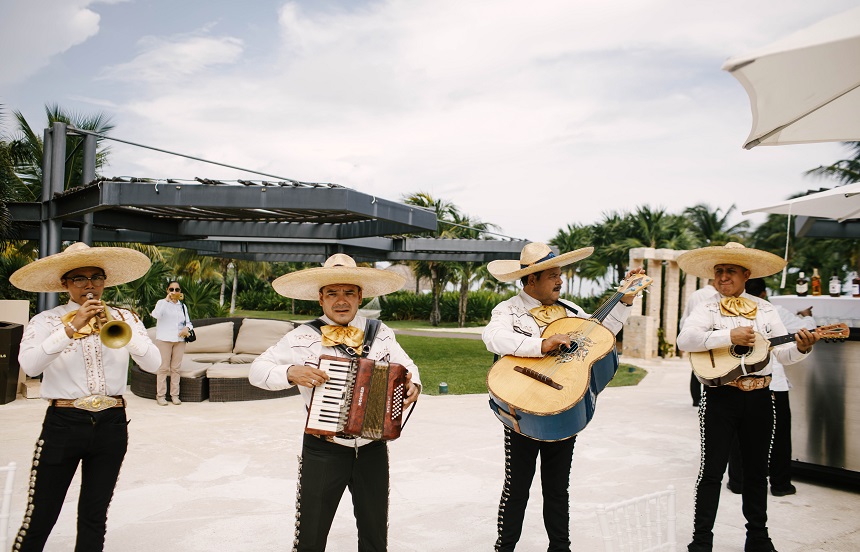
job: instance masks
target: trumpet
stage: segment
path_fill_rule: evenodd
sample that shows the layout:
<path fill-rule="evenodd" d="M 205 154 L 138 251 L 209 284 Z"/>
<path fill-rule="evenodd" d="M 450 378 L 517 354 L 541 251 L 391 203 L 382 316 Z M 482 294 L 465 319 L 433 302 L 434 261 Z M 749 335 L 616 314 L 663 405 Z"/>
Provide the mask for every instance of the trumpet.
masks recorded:
<path fill-rule="evenodd" d="M 132 330 L 129 324 L 121 320 L 114 319 L 110 313 L 107 304 L 102 300 L 103 311 L 97 315 L 93 325 L 99 334 L 99 338 L 103 345 L 109 348 L 118 349 L 123 347 L 128 344 L 132 336 Z M 88 292 L 87 297 L 89 300 L 93 299 L 93 294 Z"/>

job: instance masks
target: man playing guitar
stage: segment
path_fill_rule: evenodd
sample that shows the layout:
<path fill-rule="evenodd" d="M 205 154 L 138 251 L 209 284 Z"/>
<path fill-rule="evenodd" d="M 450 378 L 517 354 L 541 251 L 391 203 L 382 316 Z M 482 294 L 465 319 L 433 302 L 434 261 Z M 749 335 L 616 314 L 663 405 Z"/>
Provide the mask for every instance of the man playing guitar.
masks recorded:
<path fill-rule="evenodd" d="M 705 386 L 699 409 L 701 436 L 701 464 L 696 489 L 694 531 L 688 552 L 711 551 L 713 547 L 713 527 L 716 517 L 723 474 L 726 469 L 732 442 L 737 437 L 743 460 L 743 511 L 747 521 L 745 552 L 767 552 L 775 550 L 767 531 L 767 489 L 768 461 L 774 425 L 774 407 L 770 388 L 772 367 L 766 363 L 756 371 L 719 386 Z M 772 275 L 785 267 L 785 261 L 773 254 L 730 242 L 724 246 L 706 247 L 682 254 L 677 260 L 679 267 L 689 275 L 714 279 L 714 286 L 719 294 L 709 301 L 700 304 L 689 314 L 677 338 L 678 348 L 691 353 L 720 349 L 733 345 L 753 347 L 757 333 L 766 338 L 787 334 L 785 327 L 772 304 L 744 292 L 747 279 Z M 772 355 L 783 365 L 793 364 L 806 358 L 818 338 L 817 334 L 801 328 L 795 336 L 795 341 L 772 348 Z"/>

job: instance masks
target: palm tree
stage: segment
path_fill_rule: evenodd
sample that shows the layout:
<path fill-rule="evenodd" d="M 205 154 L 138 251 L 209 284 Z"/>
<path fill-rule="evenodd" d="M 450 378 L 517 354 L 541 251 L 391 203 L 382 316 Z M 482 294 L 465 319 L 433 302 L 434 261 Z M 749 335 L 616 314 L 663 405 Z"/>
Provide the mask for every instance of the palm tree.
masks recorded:
<path fill-rule="evenodd" d="M 855 141 L 842 143 L 851 150 L 853 155 L 852 159 L 840 160 L 829 166 L 821 166 L 810 170 L 803 174 L 810 176 L 833 179 L 843 184 L 848 184 L 860 182 L 860 142 Z"/>
<path fill-rule="evenodd" d="M 684 209 L 684 214 L 691 223 L 692 230 L 699 242 L 697 245 L 707 246 L 714 245 L 722 245 L 730 241 L 742 242 L 749 227 L 749 222 L 745 220 L 730 226 L 728 220 L 730 215 L 737 208 L 734 204 L 726 211 L 724 215 L 720 216 L 721 208 L 713 208 L 703 203 Z"/>
<path fill-rule="evenodd" d="M 591 246 L 594 240 L 591 226 L 575 224 L 568 224 L 566 228 L 558 230 L 556 236 L 549 241 L 549 244 L 559 248 L 560 253 L 564 253 L 576 250 L 585 247 Z M 582 267 L 582 263 L 574 263 L 562 268 L 567 280 L 567 294 L 572 296 L 572 287 L 574 278 L 580 271 Z M 581 295 L 581 289 L 583 278 L 580 277 L 577 295 Z"/>
<path fill-rule="evenodd" d="M 34 131 L 21 112 L 15 110 L 14 115 L 18 123 L 18 137 L 12 140 L 9 145 L 13 164 L 17 173 L 21 178 L 22 187 L 18 190 L 20 198 L 25 201 L 41 201 L 43 143 L 41 135 Z M 80 129 L 103 134 L 109 133 L 114 127 L 108 116 L 103 113 L 88 115 L 66 112 L 57 104 L 45 106 L 48 127 L 58 121 Z M 69 135 L 65 138 L 67 155 L 64 180 L 64 189 L 76 186 L 82 183 L 84 158 L 83 153 L 83 136 Z M 110 148 L 101 146 L 102 138 L 97 138 L 96 172 L 107 164 Z"/>
<path fill-rule="evenodd" d="M 436 261 L 413 261 L 412 265 L 416 278 L 429 277 L 431 282 L 432 304 L 430 316 L 430 322 L 432 326 L 438 326 L 441 321 L 440 299 L 442 290 L 451 278 L 451 266 L 447 263 Z M 435 210 L 437 221 L 451 221 L 455 216 L 459 216 L 459 210 L 453 203 L 439 199 L 434 199 L 429 193 L 421 191 L 403 196 L 403 201 L 407 204 Z M 444 234 L 446 228 L 439 228 L 436 232 L 431 234 L 432 237 L 438 237 Z"/>
<path fill-rule="evenodd" d="M 491 239 L 484 232 L 499 228 L 494 224 L 483 222 L 476 218 L 472 219 L 467 215 L 463 215 L 455 211 L 451 215 L 453 225 L 442 221 L 443 226 L 448 226 L 442 231 L 442 236 L 448 238 L 473 239 Z M 465 327 L 468 302 L 469 290 L 472 284 L 477 281 L 480 276 L 476 269 L 483 263 L 466 261 L 453 263 L 452 268 L 459 282 L 458 327 Z"/>

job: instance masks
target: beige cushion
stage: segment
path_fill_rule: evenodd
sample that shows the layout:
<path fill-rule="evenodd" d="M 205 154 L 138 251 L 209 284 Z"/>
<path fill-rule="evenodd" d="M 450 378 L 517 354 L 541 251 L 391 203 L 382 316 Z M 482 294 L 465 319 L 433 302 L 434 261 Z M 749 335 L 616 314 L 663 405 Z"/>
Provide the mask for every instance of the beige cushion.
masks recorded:
<path fill-rule="evenodd" d="M 188 377 L 195 378 L 204 376 L 206 372 L 212 365 L 211 363 L 201 363 L 184 357 L 180 369 L 180 375 L 183 377 Z"/>
<path fill-rule="evenodd" d="M 185 353 L 204 353 L 231 352 L 233 347 L 233 322 L 229 321 L 195 328 L 195 333 L 197 337 L 196 341 L 187 344 Z"/>
<path fill-rule="evenodd" d="M 293 324 L 286 321 L 253 319 L 245 318 L 240 327 L 233 352 L 237 354 L 260 354 L 264 352 L 271 346 L 277 343 L 285 335 L 294 328 Z"/>
<path fill-rule="evenodd" d="M 206 376 L 211 379 L 216 378 L 241 378 L 248 379 L 250 368 L 250 364 L 240 364 L 218 363 L 207 369 Z"/>
<path fill-rule="evenodd" d="M 256 354 L 250 354 L 246 353 L 244 354 L 232 355 L 227 361 L 228 363 L 237 364 L 250 364 L 260 356 Z"/>
<path fill-rule="evenodd" d="M 212 364 L 219 362 L 229 362 L 229 359 L 233 356 L 232 353 L 225 353 L 187 353 L 184 355 L 184 359 L 188 359 L 195 362 Z"/>

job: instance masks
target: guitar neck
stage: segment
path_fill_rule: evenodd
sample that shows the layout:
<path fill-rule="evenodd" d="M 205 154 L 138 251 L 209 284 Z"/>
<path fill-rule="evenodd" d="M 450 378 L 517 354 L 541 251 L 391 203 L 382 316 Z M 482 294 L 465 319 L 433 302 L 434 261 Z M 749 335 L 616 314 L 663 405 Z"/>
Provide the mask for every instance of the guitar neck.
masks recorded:
<path fill-rule="evenodd" d="M 769 343 L 773 347 L 787 343 L 794 342 L 795 340 L 795 334 L 785 335 L 768 339 Z"/>
<path fill-rule="evenodd" d="M 618 303 L 625 294 L 620 292 L 616 292 L 592 314 L 591 319 L 602 323 L 603 321 Z"/>

